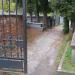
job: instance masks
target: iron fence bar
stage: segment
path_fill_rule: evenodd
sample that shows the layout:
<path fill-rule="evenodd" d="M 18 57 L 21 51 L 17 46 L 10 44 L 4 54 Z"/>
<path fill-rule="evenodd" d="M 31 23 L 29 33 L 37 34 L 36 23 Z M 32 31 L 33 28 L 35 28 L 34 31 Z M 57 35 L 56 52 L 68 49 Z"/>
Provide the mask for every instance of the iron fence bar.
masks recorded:
<path fill-rule="evenodd" d="M 2 31 L 2 25 L 1 21 L 2 21 L 0 17 L 0 23 L 1 27 L 0 31 L 1 29 L 0 34 L 0 41 L 2 41 L 2 33 L 3 29 Z M 0 42 L 0 44 L 1 44 L 1 43 Z"/>
<path fill-rule="evenodd" d="M 12 38 L 11 27 L 11 21 L 10 10 L 10 0 L 9 1 L 9 27 L 10 35 L 10 39 Z M 12 56 L 12 48 L 10 48 L 11 52 L 11 58 Z M 10 44 L 11 46 L 12 44 L 12 40 L 10 40 Z"/>
<path fill-rule="evenodd" d="M 16 31 L 17 35 L 16 33 L 17 39 L 18 41 L 18 27 L 17 18 L 17 14 L 18 4 L 18 0 L 16 0 Z M 19 57 L 18 50 L 18 45 L 17 48 L 17 57 Z"/>
<path fill-rule="evenodd" d="M 4 55 L 5 59 L 6 58 L 6 54 L 5 43 L 4 38 L 5 40 L 5 35 L 4 24 L 4 3 L 3 2 L 5 1 L 2 0 L 2 17 L 3 25 L 2 23 L 3 27 L 2 25 L 3 33 L 3 38 L 2 36 L 3 41 L 2 39 L 3 45 L 3 49 L 4 53 L 3 51 Z"/>
<path fill-rule="evenodd" d="M 22 36 L 23 30 L 23 26 L 21 26 L 23 23 L 21 19 L 20 18 L 21 22 L 21 25 L 20 23 L 21 29 L 20 35 L 21 33 L 20 37 L 21 36 L 20 40 L 22 40 L 21 44 L 22 42 L 23 44 L 23 34 Z M 20 47 L 21 57 L 22 58 L 24 58 L 23 53 L 23 47 Z"/>
<path fill-rule="evenodd" d="M 23 44 L 24 44 L 23 48 L 24 52 L 24 72 L 27 73 L 27 29 L 26 16 L 26 0 L 22 0 L 23 10 Z"/>
<path fill-rule="evenodd" d="M 17 35 L 16 34 L 17 38 L 18 39 L 14 39 L 11 37 L 13 37 L 12 30 L 12 23 L 11 25 L 12 21 L 11 12 L 10 14 L 11 10 L 10 5 L 11 4 L 11 0 L 8 0 L 8 7 L 9 5 L 8 10 L 8 14 L 7 15 L 5 14 L 4 16 L 4 0 L 2 0 L 2 16 L 1 14 L 2 20 L 1 18 L 2 24 L 1 22 L 2 27 L 2 31 L 0 31 L 1 34 L 2 32 L 1 37 L 2 35 L 1 39 L 2 43 L 1 41 L 0 44 L 4 45 L 2 46 L 3 48 L 3 52 L 4 50 L 3 55 L 2 57 L 0 54 L 0 61 L 5 63 L 2 64 L 5 64 L 7 65 L 7 61 L 1 61 L 4 60 L 10 60 L 8 61 L 12 60 L 16 61 L 19 60 L 17 61 L 22 61 L 22 65 L 24 63 L 24 67 L 22 66 L 23 65 L 20 66 L 24 68 L 24 71 L 26 74 L 27 72 L 27 34 L 26 36 L 27 31 L 26 28 L 27 30 L 26 21 L 26 12 L 25 8 L 26 10 L 25 4 L 26 6 L 26 2 L 23 0 L 22 0 L 23 2 L 23 26 L 22 24 L 23 29 L 23 39 L 19 41 L 22 41 L 23 43 L 22 47 L 20 47 L 21 49 L 20 48 L 21 55 L 23 50 L 24 50 L 23 54 L 24 52 L 24 58 L 22 58 L 22 55 L 20 59 L 18 51 L 20 50 L 18 48 L 17 51 L 16 56 L 18 57 L 13 57 L 13 53 L 12 48 L 7 45 L 10 45 L 8 44 L 13 45 L 13 40 L 15 41 L 19 39 L 18 37 L 19 35 L 18 36 L 19 32 L 18 34 L 19 30 L 18 27 L 19 29 L 18 25 L 19 27 L 18 22 L 18 16 L 17 11 L 18 7 L 17 2 L 19 0 L 16 0 L 16 27 L 17 25 L 16 29 Z M 12 63 L 15 63 L 12 61 L 13 62 L 9 64 L 11 65 L 8 66 L 13 66 Z M 6 38 L 10 35 L 11 38 Z M 10 53 L 10 54 L 8 57 L 7 55 Z M 8 32 L 5 31 L 8 29 Z M 22 19 L 22 15 L 20 15 L 21 17 Z M 21 35 L 22 32 L 19 34 Z M 1 62 L 0 65 L 3 66 L 1 65 L 2 63 Z M 20 28 L 21 30 L 22 30 L 22 28 Z M 11 50 L 10 51 L 10 52 L 7 51 Z M 8 25 L 7 23 L 8 20 Z M 1 49 L 0 51 L 1 53 Z"/>
<path fill-rule="evenodd" d="M 21 35 L 20 40 L 22 40 L 21 43 L 23 43 L 23 34 L 22 36 L 23 30 L 23 26 L 21 26 L 23 23 L 21 19 L 23 18 L 19 19 L 21 20 L 21 25 L 20 23 L 21 29 L 20 35 L 21 33 L 20 37 Z M 20 47 L 21 56 L 19 57 L 24 58 L 23 53 L 23 47 Z"/>

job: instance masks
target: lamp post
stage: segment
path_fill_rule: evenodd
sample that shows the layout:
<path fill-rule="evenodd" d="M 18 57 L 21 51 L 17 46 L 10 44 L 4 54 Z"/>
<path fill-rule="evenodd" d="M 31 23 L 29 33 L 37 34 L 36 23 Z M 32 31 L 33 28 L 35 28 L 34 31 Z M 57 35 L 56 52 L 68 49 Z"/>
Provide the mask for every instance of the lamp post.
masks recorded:
<path fill-rule="evenodd" d="M 23 43 L 24 55 L 24 73 L 27 73 L 27 30 L 26 17 L 26 0 L 22 0 L 23 10 Z"/>

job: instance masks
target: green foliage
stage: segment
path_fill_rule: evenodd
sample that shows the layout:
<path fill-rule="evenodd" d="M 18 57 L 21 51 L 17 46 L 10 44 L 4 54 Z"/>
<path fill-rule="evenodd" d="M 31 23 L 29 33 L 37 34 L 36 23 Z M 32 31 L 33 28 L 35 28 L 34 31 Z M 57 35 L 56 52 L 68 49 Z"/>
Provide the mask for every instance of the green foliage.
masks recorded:
<path fill-rule="evenodd" d="M 49 13 L 53 10 L 52 9 L 49 1 L 48 3 L 48 0 L 46 0 L 42 1 L 44 0 L 39 0 L 41 8 L 42 13 L 43 12 Z"/>
<path fill-rule="evenodd" d="M 8 11 L 9 10 L 9 6 L 5 1 L 4 6 L 4 11 Z"/>
<path fill-rule="evenodd" d="M 28 13 L 32 13 L 35 8 L 34 4 L 35 6 L 34 0 L 27 0 L 27 11 Z"/>
<path fill-rule="evenodd" d="M 11 12 L 15 11 L 16 4 L 14 3 L 10 3 L 10 10 Z"/>
<path fill-rule="evenodd" d="M 53 9 L 54 9 L 54 11 L 60 12 L 60 15 L 63 16 L 67 16 L 69 19 L 71 16 L 73 12 L 74 14 L 75 10 L 75 0 L 51 0 L 51 4 Z"/>
<path fill-rule="evenodd" d="M 49 4 L 51 7 L 52 11 L 56 11 L 56 2 L 58 1 L 54 0 L 50 0 L 50 4 Z"/>
<path fill-rule="evenodd" d="M 41 10 L 41 6 L 39 0 L 34 0 L 34 5 L 35 9 L 34 7 L 34 13 L 37 14 L 40 12 L 43 12 Z"/>
<path fill-rule="evenodd" d="M 67 50 L 68 50 L 66 56 L 65 54 L 66 59 L 70 59 L 69 58 L 71 59 L 72 48 L 69 46 Z"/>
<path fill-rule="evenodd" d="M 3 7 L 5 12 L 8 12 L 9 8 L 9 4 L 6 2 L 4 2 Z M 10 4 L 10 12 L 14 12 L 16 4 L 12 2 Z M 2 3 L 0 1 L 0 10 L 2 10 Z"/>
<path fill-rule="evenodd" d="M 53 8 L 54 11 L 57 11 L 57 13 L 60 13 L 60 15 L 64 17 L 64 29 L 63 30 L 64 30 L 64 33 L 68 33 L 69 32 L 69 20 L 73 21 L 72 20 L 75 20 L 75 15 L 74 14 L 75 14 L 75 0 L 51 0 L 51 4 L 52 4 Z M 65 20 L 65 17 L 67 17 L 67 19 Z M 55 1 L 53 2 L 53 1 Z M 71 20 L 71 19 L 73 19 Z"/>
<path fill-rule="evenodd" d="M 21 7 L 22 7 L 22 0 L 17 0 L 18 6 Z M 13 0 L 11 1 L 16 3 L 16 0 Z"/>
<path fill-rule="evenodd" d="M 22 4 L 22 0 L 18 0 L 18 4 L 21 8 Z"/>

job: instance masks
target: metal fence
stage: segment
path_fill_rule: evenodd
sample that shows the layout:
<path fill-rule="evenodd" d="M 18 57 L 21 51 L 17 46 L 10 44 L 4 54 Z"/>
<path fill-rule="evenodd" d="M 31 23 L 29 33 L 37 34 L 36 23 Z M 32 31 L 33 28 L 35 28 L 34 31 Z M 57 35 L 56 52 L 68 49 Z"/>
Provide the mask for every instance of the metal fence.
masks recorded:
<path fill-rule="evenodd" d="M 25 0 L 22 0 L 23 5 L 22 7 L 23 11 L 23 15 L 22 16 L 22 12 L 19 16 L 18 11 L 18 0 L 16 0 L 16 5 L 15 10 L 13 14 L 12 13 L 10 10 L 11 10 L 10 3 L 11 5 L 11 0 L 9 0 L 7 1 L 8 3 L 8 8 L 9 6 L 7 13 L 7 15 L 5 10 L 4 7 L 4 1 L 5 1 L 7 0 L 1 0 L 2 6 L 2 11 L 0 17 L 0 69 L 7 70 L 22 71 L 26 71 L 26 61 L 23 59 L 26 59 L 26 55 L 27 57 L 26 52 L 26 34 L 25 36 L 26 30 L 25 24 L 26 20 L 25 22 L 26 18 L 25 20 L 26 16 L 25 5 Z"/>

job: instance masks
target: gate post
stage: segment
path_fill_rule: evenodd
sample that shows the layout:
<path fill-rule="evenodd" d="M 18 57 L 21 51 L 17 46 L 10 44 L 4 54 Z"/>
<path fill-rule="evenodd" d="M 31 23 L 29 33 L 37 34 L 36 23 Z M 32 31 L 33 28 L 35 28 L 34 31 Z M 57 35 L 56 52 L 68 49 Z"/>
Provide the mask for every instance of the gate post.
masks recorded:
<path fill-rule="evenodd" d="M 22 0 L 23 10 L 23 42 L 24 46 L 23 44 L 24 54 L 24 72 L 27 73 L 27 29 L 26 16 L 26 0 Z"/>

